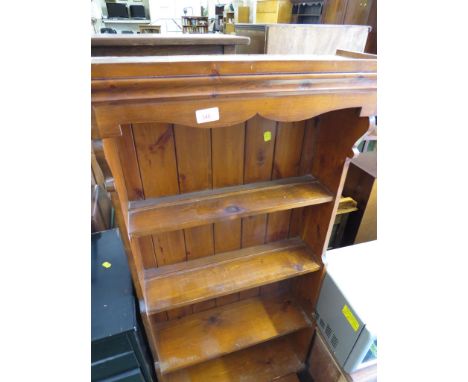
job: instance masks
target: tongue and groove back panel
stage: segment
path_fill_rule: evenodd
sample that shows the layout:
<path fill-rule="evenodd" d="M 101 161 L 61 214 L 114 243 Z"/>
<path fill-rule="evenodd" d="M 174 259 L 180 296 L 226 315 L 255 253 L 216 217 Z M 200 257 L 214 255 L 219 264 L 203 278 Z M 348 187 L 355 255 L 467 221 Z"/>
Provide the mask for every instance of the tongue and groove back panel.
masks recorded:
<path fill-rule="evenodd" d="M 256 116 L 246 122 L 226 128 L 208 129 L 196 129 L 179 125 L 156 123 L 135 124 L 123 126 L 120 147 L 125 148 L 122 160 L 127 164 L 123 168 L 125 177 L 128 181 L 127 188 L 133 191 L 129 200 L 137 200 L 276 179 L 309 174 L 311 168 L 315 119 L 291 123 L 276 122 Z M 179 230 L 140 238 L 140 246 L 145 269 L 153 268 L 238 249 L 297 236 L 302 209 L 295 209 L 230 220 L 183 230 Z M 170 317 L 160 314 L 162 320 L 175 318 L 259 294 L 259 288 L 255 288 L 168 312 Z M 271 290 L 275 285 L 261 287 Z"/>
<path fill-rule="evenodd" d="M 192 57 L 188 58 L 97 59 L 92 66 L 93 121 L 100 131 L 106 158 L 112 173 L 125 222 L 122 232 L 129 237 L 131 251 L 128 255 L 143 320 L 155 361 L 156 372 L 161 381 L 265 382 L 295 374 L 303 368 L 313 331 L 313 313 L 324 272 L 322 257 L 326 248 L 350 159 L 356 155 L 355 146 L 374 124 L 376 86 L 375 60 L 306 57 L 282 59 L 262 56 L 241 59 Z M 200 125 L 195 119 L 196 110 L 218 107 L 220 119 Z"/>

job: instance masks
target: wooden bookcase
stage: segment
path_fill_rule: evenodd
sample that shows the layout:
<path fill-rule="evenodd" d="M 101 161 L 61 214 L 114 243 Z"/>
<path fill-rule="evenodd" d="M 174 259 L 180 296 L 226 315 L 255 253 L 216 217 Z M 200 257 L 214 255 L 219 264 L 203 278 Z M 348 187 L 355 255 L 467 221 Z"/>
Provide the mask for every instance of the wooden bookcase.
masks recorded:
<path fill-rule="evenodd" d="M 250 381 L 295 380 L 295 374 L 304 368 L 314 328 L 313 312 L 324 273 L 322 258 L 326 251 L 349 162 L 357 153 L 356 144 L 372 127 L 376 110 L 376 59 L 335 56 L 225 56 L 92 58 L 92 120 L 102 138 L 105 157 L 112 173 L 131 249 L 129 260 L 143 320 L 152 350 L 157 374 L 160 382 Z"/>
<path fill-rule="evenodd" d="M 208 33 L 208 17 L 204 16 L 182 16 L 182 21 L 183 33 L 196 34 L 204 34 Z"/>

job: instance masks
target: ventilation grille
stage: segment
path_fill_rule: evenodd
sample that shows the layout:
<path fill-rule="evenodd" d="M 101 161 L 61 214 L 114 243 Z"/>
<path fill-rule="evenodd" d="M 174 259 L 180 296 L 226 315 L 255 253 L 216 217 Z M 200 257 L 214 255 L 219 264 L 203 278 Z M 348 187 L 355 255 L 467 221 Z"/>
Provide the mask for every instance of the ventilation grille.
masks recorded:
<path fill-rule="evenodd" d="M 324 329 L 325 329 L 325 323 L 323 319 L 320 319 L 319 322 L 321 328 Z"/>
<path fill-rule="evenodd" d="M 326 336 L 327 336 L 329 339 L 332 332 L 332 330 L 328 324 L 327 325 L 325 331 Z"/>
<path fill-rule="evenodd" d="M 336 349 L 337 346 L 339 341 L 338 341 L 337 337 L 333 334 L 332 338 L 331 339 L 331 345 L 334 346 L 332 347 Z"/>

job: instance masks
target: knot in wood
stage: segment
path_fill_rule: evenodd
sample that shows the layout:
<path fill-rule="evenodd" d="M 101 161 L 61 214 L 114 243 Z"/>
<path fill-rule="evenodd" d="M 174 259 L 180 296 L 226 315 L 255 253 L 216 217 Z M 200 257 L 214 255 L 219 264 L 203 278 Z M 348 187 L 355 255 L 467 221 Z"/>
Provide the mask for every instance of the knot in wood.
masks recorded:
<path fill-rule="evenodd" d="M 226 212 L 231 213 L 239 212 L 241 210 L 238 206 L 232 205 L 231 205 L 225 208 L 225 210 Z"/>

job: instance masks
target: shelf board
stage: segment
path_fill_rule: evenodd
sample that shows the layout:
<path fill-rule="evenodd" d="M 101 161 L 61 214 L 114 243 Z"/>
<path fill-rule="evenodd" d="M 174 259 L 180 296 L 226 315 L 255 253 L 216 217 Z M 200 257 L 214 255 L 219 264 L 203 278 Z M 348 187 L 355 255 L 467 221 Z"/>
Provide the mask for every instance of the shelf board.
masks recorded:
<path fill-rule="evenodd" d="M 181 319 L 160 323 L 153 322 L 157 333 L 157 341 L 156 346 L 159 357 L 159 365 L 161 373 L 165 374 L 222 356 L 296 331 L 311 326 L 311 322 L 301 308 L 291 300 L 290 296 L 283 294 L 274 296 L 255 297 L 187 316 Z"/>
<path fill-rule="evenodd" d="M 311 251 L 301 239 L 294 238 L 224 253 L 152 269 L 145 272 L 145 292 L 147 309 L 149 313 L 155 313 L 188 305 L 283 280 L 319 270 L 321 266 L 316 262 Z"/>
<path fill-rule="evenodd" d="M 308 176 L 290 178 L 215 189 L 139 201 L 129 202 L 129 234 L 136 237 L 194 227 L 226 220 L 308 206 L 332 201 L 334 196 L 309 174 Z"/>
<path fill-rule="evenodd" d="M 280 338 L 233 353 L 223 357 L 206 362 L 172 373 L 165 375 L 165 382 L 205 382 L 209 381 L 224 382 L 268 382 L 274 379 L 300 371 L 305 366 L 293 349 L 293 345 L 288 337 L 280 337 Z"/>

